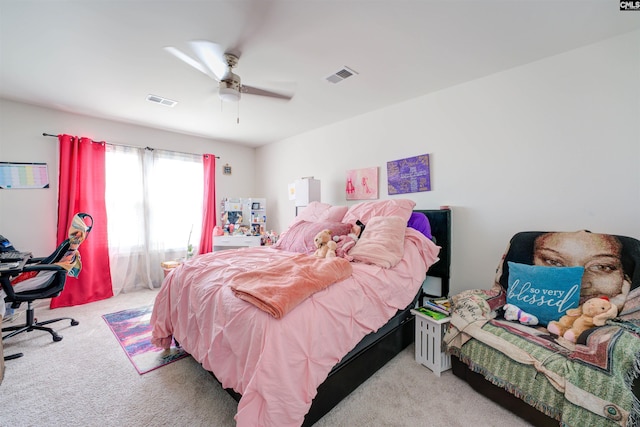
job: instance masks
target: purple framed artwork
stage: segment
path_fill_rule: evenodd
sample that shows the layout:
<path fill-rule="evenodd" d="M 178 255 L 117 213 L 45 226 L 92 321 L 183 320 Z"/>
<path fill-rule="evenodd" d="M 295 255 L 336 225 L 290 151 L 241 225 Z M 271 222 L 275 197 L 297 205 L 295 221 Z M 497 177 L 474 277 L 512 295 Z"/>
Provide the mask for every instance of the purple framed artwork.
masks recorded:
<path fill-rule="evenodd" d="M 347 201 L 348 200 L 378 199 L 378 167 L 372 167 L 370 168 L 366 168 L 347 171 L 345 189 Z"/>
<path fill-rule="evenodd" d="M 431 191 L 429 154 L 425 154 L 418 156 L 387 162 L 388 190 L 389 195 Z"/>

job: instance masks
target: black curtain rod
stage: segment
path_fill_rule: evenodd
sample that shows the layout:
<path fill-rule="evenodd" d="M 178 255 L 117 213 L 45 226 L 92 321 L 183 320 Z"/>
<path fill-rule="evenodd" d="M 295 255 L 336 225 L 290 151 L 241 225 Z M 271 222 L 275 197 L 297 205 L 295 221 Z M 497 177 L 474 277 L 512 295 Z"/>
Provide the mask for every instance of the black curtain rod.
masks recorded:
<path fill-rule="evenodd" d="M 107 143 L 109 142 L 100 141 L 96 141 L 92 140 L 92 142 L 96 143 L 100 143 L 104 142 L 104 143 L 116 146 L 130 147 L 133 148 L 139 148 L 141 147 L 121 144 Z M 54 137 L 58 138 L 58 135 L 46 133 L 43 132 L 42 136 Z M 173 151 L 177 153 L 189 155 L 194 155 L 193 153 L 179 152 L 180 151 L 170 150 L 166 150 L 169 151 Z M 145 149 L 153 151 L 154 149 L 155 148 L 148 147 L 144 147 Z M 221 158 L 218 156 L 214 156 L 217 160 Z"/>

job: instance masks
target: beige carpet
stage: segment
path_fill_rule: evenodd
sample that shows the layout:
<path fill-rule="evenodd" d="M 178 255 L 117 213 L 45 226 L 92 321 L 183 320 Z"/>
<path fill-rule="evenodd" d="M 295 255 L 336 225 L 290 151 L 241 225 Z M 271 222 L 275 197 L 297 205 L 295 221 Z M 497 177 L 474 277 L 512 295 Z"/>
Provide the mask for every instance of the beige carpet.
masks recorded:
<path fill-rule="evenodd" d="M 157 291 L 144 290 L 77 307 L 49 310 L 42 301 L 36 309 L 36 316 L 41 319 L 73 315 L 81 324 L 72 328 L 66 320 L 54 325 L 65 338 L 54 344 L 49 334 L 36 331 L 5 340 L 5 355 L 23 351 L 24 357 L 6 362 L 5 378 L 0 388 L 0 426 L 233 426 L 236 403 L 201 366 L 189 357 L 142 376 L 137 373 L 100 315 L 152 303 Z M 350 426 L 439 426 L 458 427 L 476 426 L 517 427 L 529 424 L 481 396 L 448 371 L 439 378 L 414 360 L 411 345 L 353 393 L 315 425 L 319 427 Z"/>

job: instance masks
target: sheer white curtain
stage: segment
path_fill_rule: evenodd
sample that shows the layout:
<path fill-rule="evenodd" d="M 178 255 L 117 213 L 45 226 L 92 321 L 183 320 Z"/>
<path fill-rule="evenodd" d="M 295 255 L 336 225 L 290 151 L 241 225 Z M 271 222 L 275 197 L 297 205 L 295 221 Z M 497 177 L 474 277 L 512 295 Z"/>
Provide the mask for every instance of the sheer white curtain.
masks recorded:
<path fill-rule="evenodd" d="M 108 145 L 106 156 L 106 197 L 109 249 L 114 294 L 131 291 L 141 288 L 159 287 L 164 277 L 160 262 L 186 257 L 188 243 L 197 246 L 200 238 L 202 220 L 203 168 L 201 156 L 165 151 L 115 145 Z"/>

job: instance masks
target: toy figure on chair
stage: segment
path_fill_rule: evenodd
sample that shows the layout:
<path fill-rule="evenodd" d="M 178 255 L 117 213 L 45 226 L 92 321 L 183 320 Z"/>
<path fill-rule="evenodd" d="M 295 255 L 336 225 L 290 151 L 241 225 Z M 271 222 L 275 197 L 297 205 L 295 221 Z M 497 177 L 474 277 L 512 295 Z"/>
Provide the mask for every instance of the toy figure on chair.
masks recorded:
<path fill-rule="evenodd" d="M 531 314 L 525 312 L 519 308 L 515 305 L 511 304 L 506 304 L 503 306 L 504 310 L 504 319 L 511 321 L 517 321 L 522 324 L 532 326 L 537 325 L 539 321 L 537 317 Z"/>

